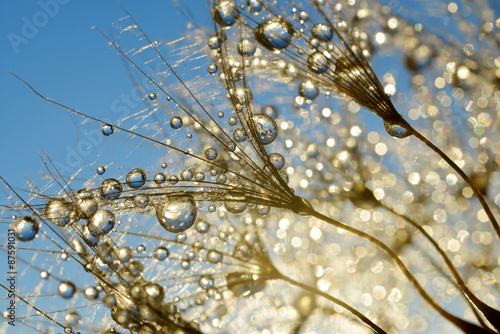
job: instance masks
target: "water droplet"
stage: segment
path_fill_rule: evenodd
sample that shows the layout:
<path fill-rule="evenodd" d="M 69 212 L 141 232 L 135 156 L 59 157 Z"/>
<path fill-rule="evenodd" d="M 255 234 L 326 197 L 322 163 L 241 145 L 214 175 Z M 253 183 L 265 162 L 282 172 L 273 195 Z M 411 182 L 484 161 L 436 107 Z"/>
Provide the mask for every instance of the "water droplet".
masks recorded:
<path fill-rule="evenodd" d="M 214 205 L 209 205 L 208 210 L 210 213 L 214 213 L 216 210 L 216 206 Z"/>
<path fill-rule="evenodd" d="M 65 315 L 65 322 L 67 326 L 75 326 L 79 324 L 81 319 L 80 315 L 76 312 L 75 311 L 71 311 Z"/>
<path fill-rule="evenodd" d="M 216 182 L 219 184 L 225 184 L 227 180 L 227 178 L 226 174 L 219 174 L 216 179 Z"/>
<path fill-rule="evenodd" d="M 310 70 L 317 73 L 323 73 L 327 71 L 328 69 L 329 64 L 327 59 L 323 53 L 319 52 L 314 52 L 314 53 L 310 55 L 307 61 L 307 65 Z"/>
<path fill-rule="evenodd" d="M 266 205 L 257 205 L 256 208 L 257 213 L 261 216 L 263 217 L 270 213 L 270 207 Z"/>
<path fill-rule="evenodd" d="M 163 173 L 157 173 L 154 178 L 155 183 L 159 185 L 160 184 L 164 184 L 162 183 L 166 182 L 166 175 Z"/>
<path fill-rule="evenodd" d="M 273 118 L 267 115 L 263 114 L 257 114 L 252 117 L 255 124 L 257 132 L 258 132 L 260 140 L 263 145 L 267 145 L 273 142 L 277 136 L 278 132 L 278 128 L 276 123 Z"/>
<path fill-rule="evenodd" d="M 172 175 L 169 179 L 170 184 L 173 185 L 177 184 L 179 179 L 178 178 L 176 175 Z"/>
<path fill-rule="evenodd" d="M 228 0 L 221 0 L 215 7 L 214 19 L 217 23 L 223 27 L 230 27 L 235 23 L 239 16 L 239 11 L 236 4 L 232 1 Z"/>
<path fill-rule="evenodd" d="M 212 263 L 219 263 L 222 261 L 223 255 L 218 251 L 214 250 L 210 250 L 207 255 L 207 261 L 211 262 Z"/>
<path fill-rule="evenodd" d="M 45 208 L 44 213 L 47 219 L 55 225 L 63 227 L 74 223 L 80 220 L 73 204 L 63 200 L 55 199 L 51 199 L 48 203 Z"/>
<path fill-rule="evenodd" d="M 179 129 L 183 126 L 183 122 L 181 118 L 176 116 L 175 116 L 170 119 L 170 126 L 174 129 Z M 163 167 L 163 163 L 162 166 L 162 168 L 165 168 L 168 166 L 165 164 L 164 163 L 165 167 Z"/>
<path fill-rule="evenodd" d="M 326 24 L 316 24 L 311 30 L 312 35 L 316 38 L 320 39 L 322 41 L 327 42 L 331 40 L 333 36 L 333 30 L 331 26 Z"/>
<path fill-rule="evenodd" d="M 235 116 L 231 116 L 228 120 L 228 124 L 231 126 L 234 126 L 238 124 L 238 120 Z"/>
<path fill-rule="evenodd" d="M 114 129 L 113 125 L 109 124 L 104 124 L 101 129 L 102 133 L 106 136 L 109 136 L 113 134 L 114 133 Z"/>
<path fill-rule="evenodd" d="M 200 233 L 207 233 L 209 229 L 210 225 L 207 222 L 203 221 L 199 221 L 196 225 L 196 230 Z"/>
<path fill-rule="evenodd" d="M 146 172 L 139 168 L 135 168 L 129 172 L 126 178 L 126 181 L 129 187 L 134 188 L 139 188 L 143 186 L 145 184 L 146 180 Z"/>
<path fill-rule="evenodd" d="M 216 73 L 218 69 L 216 64 L 210 64 L 207 68 L 207 72 L 212 75 Z"/>
<path fill-rule="evenodd" d="M 150 199 L 148 194 L 141 193 L 141 194 L 136 195 L 134 198 L 134 204 L 139 208 L 146 208 L 149 204 Z"/>
<path fill-rule="evenodd" d="M 222 112 L 218 112 L 218 116 L 219 118 L 223 118 L 225 116 L 224 112 L 220 111 Z"/>
<path fill-rule="evenodd" d="M 99 295 L 99 291 L 94 287 L 87 287 L 84 291 L 85 298 L 91 301 L 93 301 L 97 299 Z"/>
<path fill-rule="evenodd" d="M 239 214 L 243 212 L 244 212 L 248 205 L 247 199 L 245 195 L 243 193 L 239 194 L 238 193 L 234 194 L 228 194 L 225 196 L 224 205 L 227 211 L 233 214 Z"/>
<path fill-rule="evenodd" d="M 214 287 L 214 279 L 209 275 L 204 275 L 200 277 L 198 282 L 200 287 L 205 290 L 209 290 L 209 289 Z"/>
<path fill-rule="evenodd" d="M 119 259 L 120 260 L 124 262 L 128 262 L 132 259 L 133 255 L 133 254 L 132 250 L 128 247 L 123 247 L 118 250 L 117 255 Z"/>
<path fill-rule="evenodd" d="M 188 181 L 192 180 L 193 176 L 193 172 L 192 174 L 191 170 L 187 169 L 181 172 L 181 179 L 187 181 Z"/>
<path fill-rule="evenodd" d="M 233 134 L 233 137 L 236 142 L 243 142 L 247 139 L 245 131 L 243 128 L 239 128 L 235 130 Z"/>
<path fill-rule="evenodd" d="M 58 294 L 62 297 L 66 299 L 72 298 L 73 297 L 75 292 L 76 292 L 76 288 L 74 284 L 72 282 L 66 281 L 64 281 L 60 283 L 58 287 Z"/>
<path fill-rule="evenodd" d="M 238 45 L 238 51 L 241 56 L 245 56 L 250 57 L 254 55 L 256 51 L 256 45 L 254 42 L 254 41 L 247 39 L 243 39 Z"/>
<path fill-rule="evenodd" d="M 269 155 L 270 163 L 271 161 L 272 165 L 277 169 L 275 170 L 280 170 L 284 167 L 285 163 L 285 159 L 284 158 L 281 154 L 277 153 L 273 153 Z"/>
<path fill-rule="evenodd" d="M 289 177 L 287 173 L 283 171 L 279 171 L 279 174 L 286 183 L 288 184 L 289 180 Z"/>
<path fill-rule="evenodd" d="M 99 209 L 93 216 L 90 221 L 88 225 L 89 230 L 90 234 L 96 237 L 101 237 L 108 234 L 111 231 L 115 224 L 115 217 L 114 213 L 108 210 L 104 209 Z"/>
<path fill-rule="evenodd" d="M 105 173 L 106 169 L 104 166 L 101 166 L 97 167 L 96 171 L 98 175 L 103 175 Z"/>
<path fill-rule="evenodd" d="M 220 46 L 220 38 L 219 40 L 218 36 L 214 35 L 215 36 L 211 36 L 208 41 L 208 45 L 210 49 L 215 50 L 219 48 Z"/>
<path fill-rule="evenodd" d="M 212 160 L 211 161 L 216 159 L 218 154 L 216 150 L 213 148 L 209 148 L 205 150 L 205 156 L 208 160 Z"/>
<path fill-rule="evenodd" d="M 106 199 L 114 199 L 118 198 L 121 194 L 122 190 L 122 186 L 120 182 L 115 179 L 108 179 L 104 181 L 103 181 L 100 187 L 100 191 L 102 196 Z"/>
<path fill-rule="evenodd" d="M 310 100 L 314 100 L 318 95 L 319 91 L 316 85 L 310 80 L 305 80 L 300 84 L 299 89 L 299 95 L 305 98 Z"/>
<path fill-rule="evenodd" d="M 397 138 L 404 138 L 410 136 L 410 134 L 406 129 L 399 125 L 395 123 L 387 122 L 389 121 L 384 121 L 384 126 L 389 135 L 390 135 Z"/>
<path fill-rule="evenodd" d="M 168 198 L 159 204 L 156 210 L 158 220 L 162 226 L 164 228 L 168 231 L 174 233 L 178 233 L 186 231 L 193 225 L 197 215 L 197 206 L 192 196 L 177 196 Z"/>
<path fill-rule="evenodd" d="M 139 244 L 136 248 L 136 252 L 139 254 L 144 254 L 146 251 L 146 246 L 142 244 Z"/>
<path fill-rule="evenodd" d="M 199 172 L 195 173 L 195 180 L 198 181 L 203 181 L 205 178 L 205 176 L 203 172 Z"/>
<path fill-rule="evenodd" d="M 20 219 L 13 223 L 11 227 L 14 231 L 14 233 L 18 240 L 23 241 L 30 241 L 34 239 L 38 232 L 39 228 L 39 224 L 35 217 L 27 216 Z"/>
<path fill-rule="evenodd" d="M 227 284 L 228 288 L 233 292 L 235 296 L 241 297 L 242 296 L 244 297 L 249 296 L 261 291 L 265 288 L 265 280 L 255 280 L 251 275 L 240 273 L 231 273 L 226 276 Z"/>
<path fill-rule="evenodd" d="M 149 95 L 149 99 L 152 101 L 156 100 L 157 96 L 155 93 L 150 93 Z"/>
<path fill-rule="evenodd" d="M 249 11 L 255 14 L 260 12 L 262 9 L 262 5 L 260 0 L 248 0 L 247 2 L 247 6 Z"/>
<path fill-rule="evenodd" d="M 259 25 L 255 31 L 255 36 L 257 41 L 266 48 L 272 51 L 277 50 L 282 50 L 286 48 L 290 43 L 294 32 L 293 27 L 289 22 L 283 20 L 278 18 L 275 18 L 264 22 Z"/>
<path fill-rule="evenodd" d="M 166 248 L 162 246 L 160 246 L 156 248 L 154 252 L 154 256 L 157 260 L 162 261 L 166 260 L 169 256 L 169 250 Z"/>

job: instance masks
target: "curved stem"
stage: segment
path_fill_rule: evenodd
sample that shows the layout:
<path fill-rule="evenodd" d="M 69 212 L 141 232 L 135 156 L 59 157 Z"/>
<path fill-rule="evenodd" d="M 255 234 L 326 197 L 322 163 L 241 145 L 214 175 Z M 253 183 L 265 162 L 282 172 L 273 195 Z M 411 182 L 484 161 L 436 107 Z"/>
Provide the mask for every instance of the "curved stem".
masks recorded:
<path fill-rule="evenodd" d="M 350 232 L 378 246 L 394 260 L 404 274 L 427 303 L 446 319 L 451 322 L 465 333 L 469 333 L 473 334 L 478 333 L 495 333 L 490 330 L 486 329 L 457 317 L 444 310 L 422 287 L 411 273 L 403 262 L 393 250 L 379 240 L 366 233 L 344 224 L 318 212 L 311 207 L 307 207 L 309 215 L 313 216 L 334 226 Z M 301 209 L 306 210 L 306 207 Z"/>
<path fill-rule="evenodd" d="M 359 311 L 342 301 L 320 290 L 306 284 L 301 283 L 290 278 L 278 272 L 278 278 L 303 289 L 314 294 L 319 295 L 331 301 L 347 310 L 353 314 L 357 317 L 364 323 L 370 327 L 375 333 L 382 334 L 387 334 L 386 332 L 374 323 Z"/>
<path fill-rule="evenodd" d="M 463 170 L 454 162 L 440 149 L 429 140 L 416 130 L 412 128 L 409 124 L 405 122 L 405 128 L 418 139 L 427 146 L 435 152 L 453 168 L 462 178 L 473 191 L 487 215 L 493 226 L 498 237 L 500 238 L 500 227 L 498 223 L 486 201 L 484 197 L 477 187 Z"/>

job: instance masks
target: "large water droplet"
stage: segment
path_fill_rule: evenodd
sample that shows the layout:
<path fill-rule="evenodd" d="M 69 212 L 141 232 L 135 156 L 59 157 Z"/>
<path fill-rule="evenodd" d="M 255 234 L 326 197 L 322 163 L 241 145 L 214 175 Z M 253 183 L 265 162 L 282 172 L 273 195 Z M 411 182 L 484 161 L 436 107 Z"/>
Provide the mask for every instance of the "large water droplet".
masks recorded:
<path fill-rule="evenodd" d="M 141 208 L 145 208 L 149 205 L 150 199 L 148 194 L 142 193 L 137 195 L 136 195 L 133 200 L 136 207 Z"/>
<path fill-rule="evenodd" d="M 115 179 L 108 179 L 104 181 L 103 181 L 100 187 L 100 191 L 102 196 L 106 199 L 115 199 L 119 197 L 122 191 L 122 186 L 120 182 Z"/>
<path fill-rule="evenodd" d="M 237 5 L 233 1 L 227 0 L 221 0 L 215 7 L 214 19 L 217 23 L 223 27 L 230 27 L 235 23 L 239 16 L 239 11 Z"/>
<path fill-rule="evenodd" d="M 397 138 L 404 138 L 410 136 L 410 133 L 403 127 L 395 123 L 387 122 L 389 121 L 384 121 L 384 126 L 389 135 L 390 135 Z"/>
<path fill-rule="evenodd" d="M 180 129 L 182 127 L 183 123 L 182 119 L 179 117 L 175 116 L 171 118 L 170 123 L 171 127 L 174 129 Z"/>
<path fill-rule="evenodd" d="M 277 169 L 275 170 L 280 170 L 284 167 L 285 163 L 285 159 L 284 158 L 281 154 L 277 153 L 273 153 L 269 155 L 270 163 L 271 161 L 272 165 Z"/>
<path fill-rule="evenodd" d="M 162 227 L 168 231 L 174 233 L 179 233 L 184 232 L 192 226 L 197 216 L 197 205 L 192 196 L 176 196 L 174 197 L 170 197 L 159 204 L 156 210 L 157 218 Z"/>
<path fill-rule="evenodd" d="M 155 183 L 159 185 L 160 184 L 164 184 L 162 183 L 166 182 L 166 175 L 163 173 L 157 173 L 154 178 Z"/>
<path fill-rule="evenodd" d="M 205 156 L 208 160 L 212 160 L 211 161 L 216 159 L 218 154 L 216 150 L 213 148 L 209 148 L 205 150 Z"/>
<path fill-rule="evenodd" d="M 320 52 L 315 52 L 309 56 L 307 63 L 308 68 L 312 71 L 318 73 L 323 73 L 327 71 L 329 66 L 328 61 L 324 54 Z"/>
<path fill-rule="evenodd" d="M 227 211 L 233 214 L 239 214 L 243 212 L 244 212 L 248 205 L 247 199 L 245 195 L 243 193 L 239 194 L 228 194 L 225 196 L 224 205 Z"/>
<path fill-rule="evenodd" d="M 63 227 L 74 223 L 79 220 L 77 212 L 74 205 L 70 203 L 63 200 L 55 199 L 51 199 L 46 206 L 44 211 L 45 217 L 55 225 Z"/>
<path fill-rule="evenodd" d="M 247 6 L 249 11 L 255 14 L 260 12 L 262 9 L 262 5 L 261 0 L 248 0 L 247 2 Z"/>
<path fill-rule="evenodd" d="M 160 246 L 156 248 L 154 252 L 154 256 L 157 260 L 162 261 L 166 260 L 169 256 L 169 251 L 166 247 Z"/>
<path fill-rule="evenodd" d="M 79 198 L 76 201 L 78 209 L 82 218 L 88 219 L 89 218 L 93 215 L 94 215 L 97 210 L 99 205 L 97 201 L 94 197 L 90 196 L 83 196 Z"/>
<path fill-rule="evenodd" d="M 188 181 L 192 180 L 193 176 L 193 174 L 191 170 L 187 169 L 181 172 L 181 179 L 187 181 Z"/>
<path fill-rule="evenodd" d="M 39 228 L 39 224 L 35 217 L 27 216 L 20 219 L 13 223 L 11 227 L 14 231 L 14 233 L 18 240 L 23 241 L 30 241 L 34 239 L 38 232 Z"/>
<path fill-rule="evenodd" d="M 139 168 L 136 168 L 131 171 L 127 174 L 126 181 L 129 187 L 134 188 L 139 188 L 143 186 L 145 184 L 146 180 L 146 172 Z"/>
<path fill-rule="evenodd" d="M 104 209 L 99 209 L 94 215 L 91 219 L 88 225 L 89 230 L 90 234 L 96 237 L 101 237 L 108 234 L 111 231 L 115 224 L 115 217 L 114 213 L 108 210 Z"/>
<path fill-rule="evenodd" d="M 291 42 L 294 31 L 292 25 L 288 22 L 278 18 L 275 18 L 264 22 L 259 25 L 255 31 L 255 36 L 257 41 L 262 45 L 268 49 L 272 51 L 277 50 L 282 50 L 286 48 Z"/>
<path fill-rule="evenodd" d="M 312 36 L 319 39 L 322 41 L 326 42 L 332 39 L 333 35 L 333 30 L 331 26 L 326 24 L 316 24 L 311 30 Z"/>
<path fill-rule="evenodd" d="M 263 114 L 257 114 L 252 117 L 255 124 L 260 140 L 263 145 L 267 145 L 273 142 L 277 136 L 278 132 L 278 128 L 276 123 L 273 118 L 267 115 Z"/>
<path fill-rule="evenodd" d="M 238 51 L 241 56 L 245 56 L 249 57 L 254 55 L 256 51 L 256 45 L 254 41 L 247 39 L 243 39 L 238 45 Z"/>
<path fill-rule="evenodd" d="M 245 141 L 247 137 L 246 138 L 246 134 L 243 128 L 239 128 L 234 131 L 233 136 L 234 140 L 239 143 Z"/>
<path fill-rule="evenodd" d="M 299 94 L 307 99 L 311 100 L 315 99 L 318 95 L 319 91 L 316 85 L 310 80 L 305 80 L 300 84 L 299 89 Z"/>
<path fill-rule="evenodd" d="M 76 292 L 76 288 L 74 284 L 72 282 L 66 281 L 64 281 L 60 283 L 58 287 L 58 294 L 62 297 L 66 299 L 72 298 L 75 292 Z"/>

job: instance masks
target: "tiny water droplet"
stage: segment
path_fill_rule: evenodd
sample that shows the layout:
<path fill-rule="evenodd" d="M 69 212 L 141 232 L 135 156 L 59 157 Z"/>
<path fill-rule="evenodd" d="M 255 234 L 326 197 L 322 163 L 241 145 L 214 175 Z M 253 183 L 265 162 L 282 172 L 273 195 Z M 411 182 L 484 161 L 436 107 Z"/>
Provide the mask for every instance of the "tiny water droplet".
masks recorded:
<path fill-rule="evenodd" d="M 171 127 L 174 129 L 180 129 L 182 127 L 183 123 L 182 119 L 179 117 L 175 116 L 171 118 L 170 123 Z"/>
<path fill-rule="evenodd" d="M 101 183 L 100 190 L 102 196 L 106 199 L 114 199 L 118 198 L 121 194 L 122 190 L 122 186 L 120 182 L 115 179 L 107 179 Z"/>
<path fill-rule="evenodd" d="M 227 0 L 221 0 L 215 7 L 214 19 L 220 26 L 225 27 L 230 27 L 235 23 L 239 16 L 239 11 L 237 5 L 233 1 Z"/>
<path fill-rule="evenodd" d="M 11 226 L 17 239 L 21 241 L 29 241 L 33 240 L 36 236 L 38 232 L 39 228 L 39 223 L 35 218 L 30 216 L 26 216 L 14 222 Z"/>
<path fill-rule="evenodd" d="M 104 124 L 101 129 L 102 133 L 106 136 L 109 136 L 113 134 L 114 133 L 114 129 L 113 125 L 109 124 Z"/>
<path fill-rule="evenodd" d="M 316 38 L 320 39 L 322 41 L 327 42 L 331 40 L 333 36 L 333 30 L 331 26 L 326 24 L 316 24 L 311 30 L 312 35 Z"/>
<path fill-rule="evenodd" d="M 98 175 L 103 175 L 105 173 L 106 169 L 104 166 L 101 166 L 97 167 L 96 171 Z"/>
<path fill-rule="evenodd" d="M 166 182 L 166 175 L 163 173 L 157 173 L 154 178 L 155 183 L 159 185 L 160 184 L 164 184 L 162 183 Z"/>
<path fill-rule="evenodd" d="M 145 184 L 146 180 L 146 172 L 139 168 L 135 168 L 129 172 L 126 178 L 126 181 L 129 187 L 134 188 L 139 188 L 143 186 Z"/>
<path fill-rule="evenodd" d="M 305 98 L 310 100 L 314 100 L 318 95 L 319 91 L 316 85 L 310 80 L 305 80 L 300 84 L 299 89 L 299 95 Z"/>
<path fill-rule="evenodd" d="M 250 57 L 254 55 L 256 51 L 256 45 L 254 41 L 247 39 L 243 39 L 238 45 L 238 51 L 241 56 L 245 56 Z"/>
<path fill-rule="evenodd" d="M 403 127 L 395 123 L 387 122 L 389 121 L 384 121 L 384 126 L 388 134 L 394 137 L 399 138 L 404 138 L 410 136 L 410 133 Z"/>
<path fill-rule="evenodd" d="M 166 247 L 160 246 L 156 248 L 154 252 L 154 256 L 157 260 L 162 261 L 166 260 L 169 256 L 169 251 Z"/>
<path fill-rule="evenodd" d="M 269 155 L 269 157 L 270 161 L 276 169 L 276 170 L 280 170 L 284 167 L 285 163 L 285 159 L 284 158 L 281 154 L 277 153 L 273 153 Z"/>
<path fill-rule="evenodd" d="M 158 220 L 162 226 L 168 231 L 174 233 L 178 233 L 186 231 L 193 225 L 197 215 L 197 205 L 192 196 L 174 196 L 166 199 L 159 204 L 156 210 Z"/>
<path fill-rule="evenodd" d="M 66 299 L 72 298 L 73 297 L 75 292 L 76 292 L 76 288 L 74 284 L 72 282 L 66 281 L 64 281 L 60 283 L 58 287 L 58 294 L 62 297 Z"/>
<path fill-rule="evenodd" d="M 111 231 L 115 224 L 115 217 L 114 213 L 108 210 L 104 209 L 99 209 L 93 216 L 87 226 L 88 226 L 90 234 L 96 237 L 101 237 L 108 234 Z"/>
<path fill-rule="evenodd" d="M 218 251 L 214 250 L 210 250 L 207 255 L 207 260 L 212 263 L 219 263 L 222 261 L 223 255 Z"/>
<path fill-rule="evenodd" d="M 273 118 L 267 115 L 263 114 L 255 114 L 252 118 L 255 124 L 260 140 L 263 145 L 267 145 L 273 142 L 277 136 L 278 132 L 278 128 L 276 123 Z"/>
<path fill-rule="evenodd" d="M 207 72 L 210 74 L 216 74 L 218 69 L 216 64 L 210 64 L 207 68 Z"/>
<path fill-rule="evenodd" d="M 216 159 L 218 154 L 216 150 L 213 148 L 209 148 L 205 150 L 205 156 L 208 160 L 212 160 L 211 161 Z"/>
<path fill-rule="evenodd" d="M 155 93 L 150 93 L 149 95 L 149 99 L 152 101 L 156 100 L 157 96 Z"/>

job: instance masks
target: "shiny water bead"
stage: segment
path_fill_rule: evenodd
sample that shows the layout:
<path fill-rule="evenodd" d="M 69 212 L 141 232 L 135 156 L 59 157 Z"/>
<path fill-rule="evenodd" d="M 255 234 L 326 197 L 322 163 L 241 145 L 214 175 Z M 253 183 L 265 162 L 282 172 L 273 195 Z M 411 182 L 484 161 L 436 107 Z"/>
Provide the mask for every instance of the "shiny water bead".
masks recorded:
<path fill-rule="evenodd" d="M 87 300 L 92 301 L 96 300 L 99 296 L 99 291 L 94 287 L 87 287 L 84 291 L 84 295 Z"/>
<path fill-rule="evenodd" d="M 251 101 L 253 97 L 252 92 L 248 89 L 242 86 L 238 86 L 236 89 L 236 97 L 240 103 L 240 105 L 244 104 Z"/>
<path fill-rule="evenodd" d="M 333 30 L 331 26 L 327 24 L 316 24 L 311 30 L 312 35 L 316 38 L 324 42 L 327 42 L 331 40 L 333 36 Z"/>
<path fill-rule="evenodd" d="M 101 183 L 100 190 L 101 195 L 106 199 L 114 199 L 118 198 L 121 194 L 122 190 L 122 186 L 120 182 L 115 179 L 107 179 Z"/>
<path fill-rule="evenodd" d="M 211 262 L 212 263 L 219 263 L 222 261 L 223 255 L 218 251 L 214 250 L 210 250 L 207 254 L 207 261 Z"/>
<path fill-rule="evenodd" d="M 250 275 L 242 273 L 231 273 L 226 276 L 227 286 L 234 295 L 239 297 L 242 296 L 244 297 L 249 296 L 261 291 L 265 288 L 265 280 L 257 280 Z"/>
<path fill-rule="evenodd" d="M 64 318 L 65 320 L 65 324 L 68 326 L 76 326 L 80 323 L 81 319 L 81 317 L 78 313 L 74 311 L 71 311 L 67 313 Z"/>
<path fill-rule="evenodd" d="M 294 31 L 292 25 L 288 22 L 284 20 L 278 18 L 274 18 L 260 24 L 254 32 L 257 41 L 263 46 L 268 49 L 272 51 L 278 50 L 282 50 L 288 47 L 292 39 Z"/>
<path fill-rule="evenodd" d="M 122 247 L 118 250 L 117 255 L 118 259 L 119 259 L 124 262 L 128 262 L 132 259 L 133 255 L 133 250 L 128 247 Z"/>
<path fill-rule="evenodd" d="M 208 40 L 208 44 L 209 48 L 213 50 L 217 50 L 220 46 L 220 38 L 219 40 L 218 36 L 214 35 L 215 36 L 211 36 Z"/>
<path fill-rule="evenodd" d="M 198 281 L 200 287 L 204 290 L 209 290 L 209 289 L 214 287 L 214 280 L 212 276 L 208 275 L 204 275 L 200 277 Z"/>
<path fill-rule="evenodd" d="M 223 27 L 230 27 L 235 23 L 239 16 L 239 11 L 237 5 L 233 1 L 229 0 L 220 0 L 215 7 L 214 18 L 219 25 Z"/>
<path fill-rule="evenodd" d="M 226 174 L 219 174 L 216 179 L 216 182 L 219 184 L 225 184 L 227 182 L 227 178 Z"/>
<path fill-rule="evenodd" d="M 314 52 L 314 53 L 310 55 L 307 61 L 307 65 L 310 70 L 316 73 L 323 73 L 327 71 L 328 69 L 329 64 L 327 59 L 323 53 L 321 52 Z"/>
<path fill-rule="evenodd" d="M 161 261 L 165 261 L 169 256 L 169 251 L 166 247 L 160 246 L 154 250 L 154 256 L 157 260 Z"/>
<path fill-rule="evenodd" d="M 288 174 L 284 171 L 279 171 L 279 174 L 286 183 L 288 184 L 289 180 L 289 178 Z"/>
<path fill-rule="evenodd" d="M 257 213 L 261 216 L 263 217 L 270 213 L 270 207 L 266 205 L 257 205 L 256 208 Z"/>
<path fill-rule="evenodd" d="M 109 210 L 103 209 L 99 209 L 94 215 L 91 219 L 88 225 L 89 230 L 90 234 L 96 237 L 101 237 L 108 234 L 111 231 L 115 224 L 115 214 Z"/>
<path fill-rule="evenodd" d="M 169 179 L 170 184 L 173 185 L 177 184 L 179 180 L 177 176 L 176 175 L 172 175 Z"/>
<path fill-rule="evenodd" d="M 129 187 L 134 188 L 139 188 L 143 186 L 145 184 L 146 180 L 146 172 L 139 168 L 135 168 L 129 172 L 126 178 L 126 181 Z"/>
<path fill-rule="evenodd" d="M 304 80 L 299 86 L 299 95 L 305 98 L 310 100 L 314 100 L 318 95 L 319 91 L 316 85 L 310 80 Z"/>
<path fill-rule="evenodd" d="M 256 45 L 254 41 L 249 39 L 242 39 L 238 45 L 238 51 L 241 56 L 245 56 L 250 57 L 254 55 L 256 51 Z"/>
<path fill-rule="evenodd" d="M 388 134 L 394 137 L 399 138 L 403 138 L 407 137 L 411 135 L 406 129 L 399 125 L 395 123 L 387 122 L 389 121 L 384 121 L 384 126 Z"/>
<path fill-rule="evenodd" d="M 96 171 L 98 175 L 103 175 L 105 173 L 106 169 L 104 166 L 101 166 L 97 167 Z"/>
<path fill-rule="evenodd" d="M 189 181 L 193 179 L 193 174 L 191 170 L 187 169 L 181 172 L 181 176 L 180 174 L 182 180 Z"/>
<path fill-rule="evenodd" d="M 180 233 L 186 231 L 193 225 L 197 215 L 197 205 L 192 196 L 176 196 L 172 197 L 169 197 L 160 203 L 156 209 L 157 218 L 162 227 L 168 231 L 174 233 Z"/>
<path fill-rule="evenodd" d="M 156 175 L 155 173 L 154 179 L 155 183 L 159 185 L 160 184 L 162 184 L 166 182 L 166 175 L 163 173 L 157 173 Z"/>
<path fill-rule="evenodd" d="M 214 213 L 216 210 L 216 206 L 214 205 L 209 205 L 208 210 L 210 213 Z"/>
<path fill-rule="evenodd" d="M 210 64 L 207 68 L 207 72 L 212 75 L 217 73 L 218 69 L 216 64 Z"/>
<path fill-rule="evenodd" d="M 139 244 L 136 248 L 136 252 L 139 254 L 144 254 L 146 251 L 146 246 L 142 244 Z"/>
<path fill-rule="evenodd" d="M 62 281 L 64 282 L 60 282 L 58 286 L 58 294 L 62 297 L 66 299 L 72 298 L 74 295 L 76 291 L 76 289 L 75 285 L 71 282 L 67 281 Z"/>
<path fill-rule="evenodd" d="M 239 142 L 243 142 L 247 139 L 245 131 L 243 128 L 239 128 L 234 131 L 233 136 L 234 140 L 239 143 Z"/>
<path fill-rule="evenodd" d="M 277 153 L 273 153 L 269 155 L 270 163 L 271 161 L 272 165 L 277 169 L 275 170 L 280 170 L 284 167 L 285 163 L 285 159 L 284 158 L 281 154 Z"/>
<path fill-rule="evenodd" d="M 88 225 L 85 225 L 82 229 L 82 237 L 83 239 L 87 244 L 91 246 L 95 246 L 98 244 L 99 240 L 99 238 L 95 236 L 93 236 L 90 232 Z"/>
<path fill-rule="evenodd" d="M 278 132 L 278 127 L 274 119 L 267 115 L 263 114 L 255 114 L 252 118 L 259 136 L 260 140 L 263 145 L 267 145 L 273 142 L 277 136 Z"/>
<path fill-rule="evenodd" d="M 79 217 L 74 205 L 70 203 L 63 200 L 55 199 L 51 199 L 45 207 L 44 212 L 45 217 L 52 223 L 57 226 L 63 227 L 74 223 L 78 221 Z"/>
<path fill-rule="evenodd" d="M 187 237 L 188 236 L 184 233 L 180 233 L 178 234 L 177 234 L 175 239 L 176 239 L 177 242 L 181 242 L 182 243 L 186 241 Z"/>
<path fill-rule="evenodd" d="M 114 129 L 113 125 L 109 124 L 104 124 L 101 129 L 102 133 L 106 136 L 109 136 L 113 134 L 114 133 Z"/>
<path fill-rule="evenodd" d="M 196 225 L 196 230 L 200 233 L 207 233 L 210 227 L 210 226 L 207 222 L 200 220 Z"/>
<path fill-rule="evenodd" d="M 233 116 L 232 116 L 228 119 L 228 123 L 230 126 L 234 126 L 238 124 L 238 120 L 237 117 Z"/>
<path fill-rule="evenodd" d="M 233 152 L 236 150 L 236 145 L 233 141 L 229 141 L 227 144 L 228 149 Z"/>
<path fill-rule="evenodd" d="M 30 241 L 34 239 L 38 232 L 39 228 L 39 223 L 35 218 L 30 216 L 26 216 L 14 222 L 11 226 L 17 239 L 21 241 Z"/>
<path fill-rule="evenodd" d="M 218 154 L 216 150 L 213 148 L 209 148 L 205 150 L 205 156 L 208 160 L 212 160 L 211 161 L 216 159 Z"/>
<path fill-rule="evenodd" d="M 139 208 L 145 208 L 149 205 L 150 199 L 148 194 L 142 193 L 137 195 L 133 198 L 135 206 Z"/>
<path fill-rule="evenodd" d="M 219 118 L 223 118 L 225 116 L 224 112 L 220 111 L 221 112 L 217 112 L 219 113 L 217 114 Z"/>
<path fill-rule="evenodd" d="M 247 0 L 247 6 L 249 11 L 255 14 L 259 13 L 262 9 L 262 5 L 261 0 Z"/>
<path fill-rule="evenodd" d="M 239 214 L 243 212 L 244 212 L 248 205 L 247 198 L 243 193 L 236 193 L 234 194 L 228 194 L 225 196 L 224 205 L 225 209 L 229 212 L 233 214 Z"/>
<path fill-rule="evenodd" d="M 144 288 L 146 292 L 147 296 L 147 301 L 151 304 L 160 304 L 163 300 L 165 296 L 165 292 L 163 288 L 163 287 L 156 283 L 147 283 Z"/>
<path fill-rule="evenodd" d="M 179 129 L 183 126 L 183 122 L 181 118 L 176 116 L 175 116 L 170 119 L 170 126 L 174 129 Z"/>
<path fill-rule="evenodd" d="M 149 99 L 152 101 L 156 100 L 157 96 L 155 93 L 150 93 L 149 95 Z"/>
<path fill-rule="evenodd" d="M 203 181 L 205 178 L 205 174 L 202 172 L 196 172 L 194 176 L 196 181 Z"/>

